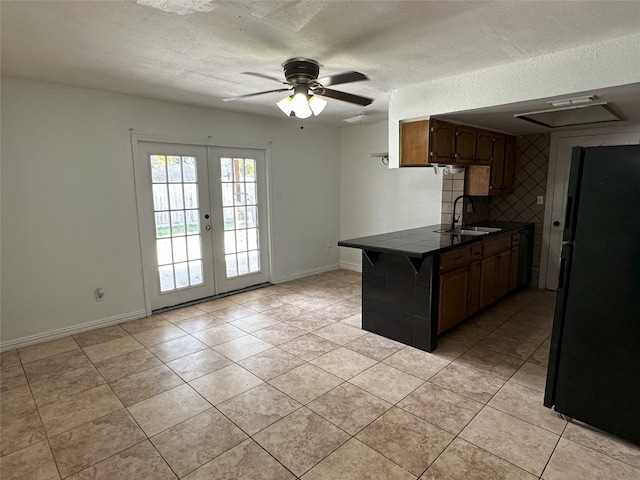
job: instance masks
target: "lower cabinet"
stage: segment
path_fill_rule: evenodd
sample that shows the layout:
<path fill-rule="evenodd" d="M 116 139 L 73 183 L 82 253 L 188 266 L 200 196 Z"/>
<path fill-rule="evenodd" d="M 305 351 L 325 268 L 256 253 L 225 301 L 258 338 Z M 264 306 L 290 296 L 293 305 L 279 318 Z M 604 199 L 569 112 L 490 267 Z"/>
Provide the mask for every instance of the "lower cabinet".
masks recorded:
<path fill-rule="evenodd" d="M 438 333 L 444 332 L 505 295 L 516 288 L 518 268 L 518 235 L 503 235 L 491 238 L 441 254 L 440 267 L 440 288 L 438 326 Z"/>

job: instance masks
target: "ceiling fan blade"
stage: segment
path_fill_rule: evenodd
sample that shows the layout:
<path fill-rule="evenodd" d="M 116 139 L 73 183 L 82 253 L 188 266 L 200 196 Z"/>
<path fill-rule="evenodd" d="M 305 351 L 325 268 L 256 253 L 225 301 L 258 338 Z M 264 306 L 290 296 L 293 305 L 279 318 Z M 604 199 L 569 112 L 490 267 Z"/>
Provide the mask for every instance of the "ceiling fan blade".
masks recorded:
<path fill-rule="evenodd" d="M 233 101 L 239 99 L 251 97 L 266 94 L 280 92 L 287 92 L 291 90 L 290 88 L 281 88 L 283 89 L 278 89 L 248 94 L 231 97 L 223 98 L 222 100 L 226 102 L 229 101 Z"/>
<path fill-rule="evenodd" d="M 339 74 L 318 78 L 316 81 L 322 85 L 327 86 L 347 83 L 366 80 L 370 80 L 367 76 L 359 72 L 353 71 L 348 72 L 344 72 Z"/>
<path fill-rule="evenodd" d="M 370 105 L 374 99 L 369 98 L 348 93 L 324 88 L 326 89 L 317 89 L 314 93 L 318 95 L 327 97 L 339 100 L 364 106 Z"/>
<path fill-rule="evenodd" d="M 240 72 L 243 74 L 255 76 L 268 79 L 271 80 L 281 83 L 286 84 L 290 84 L 290 82 L 278 78 L 263 74 L 254 72 Z"/>

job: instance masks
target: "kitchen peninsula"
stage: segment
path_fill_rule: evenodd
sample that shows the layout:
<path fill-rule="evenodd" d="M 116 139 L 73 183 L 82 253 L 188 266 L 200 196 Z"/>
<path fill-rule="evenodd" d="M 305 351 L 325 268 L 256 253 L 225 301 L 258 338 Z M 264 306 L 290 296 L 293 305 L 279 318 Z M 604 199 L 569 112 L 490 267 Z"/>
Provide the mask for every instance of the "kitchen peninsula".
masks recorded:
<path fill-rule="evenodd" d="M 435 225 L 340 241 L 338 246 L 362 249 L 362 328 L 380 335 L 429 352 L 435 350 L 439 334 L 515 289 L 528 286 L 531 281 L 531 269 L 533 246 L 533 224 L 513 222 L 484 222 L 490 233 L 473 231 L 473 227 L 456 234 L 446 233 L 448 225 Z"/>

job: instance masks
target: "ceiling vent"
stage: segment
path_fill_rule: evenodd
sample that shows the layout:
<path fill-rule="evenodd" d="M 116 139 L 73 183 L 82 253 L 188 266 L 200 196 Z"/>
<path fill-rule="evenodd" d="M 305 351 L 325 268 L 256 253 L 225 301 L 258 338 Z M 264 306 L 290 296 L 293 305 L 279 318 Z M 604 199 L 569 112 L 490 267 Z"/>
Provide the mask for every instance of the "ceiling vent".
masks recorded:
<path fill-rule="evenodd" d="M 619 121 L 620 119 L 605 102 L 592 103 L 595 97 L 596 96 L 587 96 L 546 102 L 557 108 L 555 108 L 523 113 L 515 114 L 514 117 L 547 127 L 553 128 Z"/>

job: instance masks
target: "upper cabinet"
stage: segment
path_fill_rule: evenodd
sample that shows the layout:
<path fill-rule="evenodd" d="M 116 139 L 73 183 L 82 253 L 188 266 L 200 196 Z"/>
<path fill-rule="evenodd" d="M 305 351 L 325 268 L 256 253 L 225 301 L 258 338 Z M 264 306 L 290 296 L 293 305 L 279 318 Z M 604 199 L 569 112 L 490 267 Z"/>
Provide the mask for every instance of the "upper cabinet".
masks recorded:
<path fill-rule="evenodd" d="M 515 166 L 515 137 L 492 131 L 462 125 L 458 125 L 436 119 L 400 121 L 400 167 L 429 166 L 436 164 L 446 165 L 450 164 L 467 167 L 465 175 L 465 194 L 478 196 L 499 195 L 511 192 Z"/>

